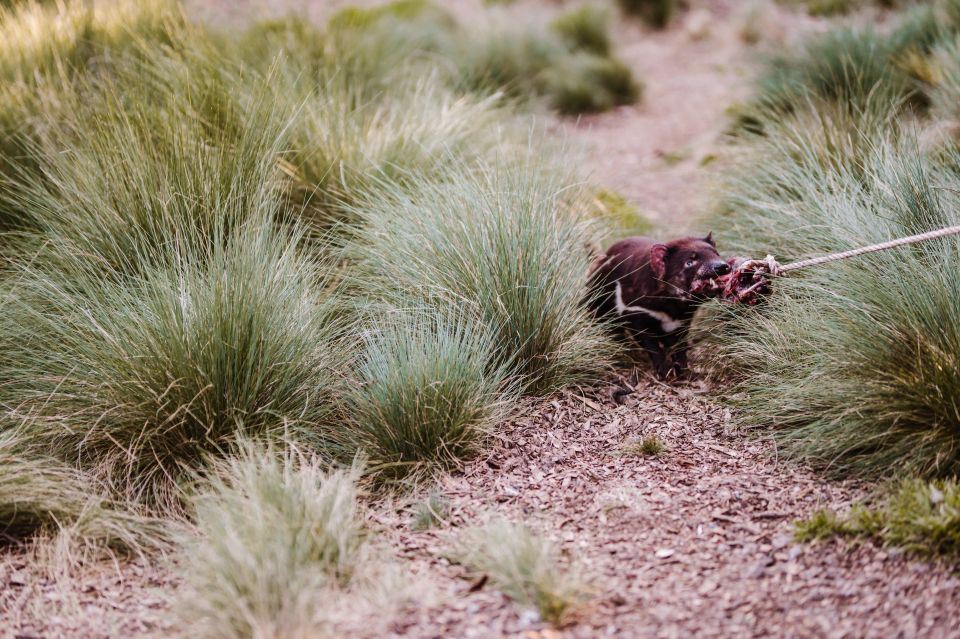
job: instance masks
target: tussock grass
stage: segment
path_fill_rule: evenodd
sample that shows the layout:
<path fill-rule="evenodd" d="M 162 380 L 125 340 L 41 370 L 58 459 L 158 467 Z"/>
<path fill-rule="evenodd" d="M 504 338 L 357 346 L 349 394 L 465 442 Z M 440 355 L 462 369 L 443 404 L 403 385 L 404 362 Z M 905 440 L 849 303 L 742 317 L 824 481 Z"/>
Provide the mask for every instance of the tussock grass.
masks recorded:
<path fill-rule="evenodd" d="M 449 516 L 450 503 L 439 491 L 431 491 L 427 497 L 416 506 L 410 524 L 411 530 L 418 532 L 445 525 Z"/>
<path fill-rule="evenodd" d="M 897 16 L 894 27 L 883 31 L 872 28 L 835 27 L 822 34 L 807 39 L 796 49 L 772 57 L 759 81 L 757 103 L 770 111 L 768 115 L 778 121 L 783 114 L 807 108 L 808 101 L 832 101 L 861 110 L 879 92 L 891 96 L 891 104 L 898 109 L 906 102 L 920 109 L 928 107 L 930 87 L 939 81 L 939 66 L 931 57 L 933 50 L 960 27 L 960 23 L 945 6 L 921 6 L 913 7 Z"/>
<path fill-rule="evenodd" d="M 377 181 L 403 182 L 409 174 L 441 175 L 451 155 L 466 160 L 484 157 L 508 139 L 512 115 L 496 104 L 497 98 L 456 94 L 450 87 L 444 72 L 420 60 L 398 61 L 396 52 L 384 50 L 378 20 L 356 18 L 356 27 L 344 16 L 331 22 L 339 25 L 332 36 L 297 18 L 253 24 L 234 46 L 224 45 L 230 55 L 259 70 L 253 81 L 226 76 L 224 101 L 237 94 L 247 97 L 240 112 L 249 118 L 258 117 L 255 89 L 268 92 L 274 113 L 267 113 L 265 127 L 280 125 L 284 137 L 280 167 L 290 208 L 318 229 L 326 230 L 343 223 L 350 223 L 348 206 L 365 197 Z M 410 42 L 410 52 L 420 46 Z"/>
<path fill-rule="evenodd" d="M 453 24 L 453 19 L 451 15 L 440 7 L 429 0 L 394 0 L 390 2 L 370 7 L 346 7 L 337 12 L 329 21 L 329 28 L 334 29 L 365 29 L 384 22 L 421 20 L 438 23 L 449 26 Z"/>
<path fill-rule="evenodd" d="M 482 439 L 506 413 L 513 393 L 507 380 L 508 370 L 504 363 L 496 364 L 497 346 L 494 335 L 484 327 L 457 313 L 400 312 L 375 323 L 367 337 L 354 380 L 347 384 L 343 401 L 347 424 L 336 426 L 330 435 L 351 458 L 360 449 L 367 458 L 371 470 L 387 478 L 401 478 L 426 471 L 453 467 L 477 448 Z"/>
<path fill-rule="evenodd" d="M 263 85 L 238 95 L 230 90 L 240 85 L 240 78 L 216 67 L 218 60 L 189 54 L 162 59 L 156 67 L 129 60 L 114 78 L 81 82 L 70 113 L 53 114 L 44 125 L 49 132 L 31 148 L 38 163 L 37 170 L 12 178 L 13 192 L 3 198 L 10 209 L 21 212 L 16 227 L 42 235 L 51 245 L 47 253 L 95 256 L 105 268 L 131 274 L 169 263 L 177 253 L 200 254 L 248 220 L 278 216 L 276 157 L 282 150 L 285 115 L 267 104 Z"/>
<path fill-rule="evenodd" d="M 322 29 L 303 16 L 290 15 L 279 18 L 258 21 L 249 25 L 235 38 L 220 38 L 218 44 L 232 59 L 238 60 L 244 65 L 266 72 L 273 66 L 277 71 L 300 77 L 307 81 L 318 80 L 329 72 L 330 44 Z"/>
<path fill-rule="evenodd" d="M 584 599 L 587 590 L 583 580 L 577 573 L 563 567 L 559 552 L 552 544 L 525 527 L 502 520 L 494 520 L 484 525 L 466 530 L 460 540 L 454 553 L 455 557 L 471 570 L 488 576 L 494 585 L 519 604 L 536 609 L 544 620 L 557 624 L 562 623 Z"/>
<path fill-rule="evenodd" d="M 0 361 L 0 402 L 11 420 L 24 422 L 61 459 L 80 461 L 126 497 L 166 503 L 176 502 L 176 485 L 184 467 L 198 467 L 207 452 L 228 447 L 237 432 L 265 435 L 311 430 L 330 413 L 331 393 L 347 358 L 339 341 L 345 330 L 333 280 L 336 268 L 316 241 L 304 252 L 307 241 L 297 210 L 288 207 L 290 184 L 279 169 L 289 144 L 288 125 L 294 105 L 269 99 L 269 82 L 257 75 L 247 78 L 199 41 L 194 48 L 158 55 L 148 63 L 141 58 L 117 59 L 111 76 L 78 79 L 75 109 L 60 117 L 49 116 L 46 134 L 31 147 L 38 162 L 35 170 L 18 175 L 6 202 L 19 213 L 17 244 L 26 259 L 13 261 L 7 292 L 12 301 L 0 313 L 4 351 Z"/>
<path fill-rule="evenodd" d="M 639 440 L 634 441 L 625 446 L 624 453 L 649 457 L 656 457 L 661 455 L 668 450 L 666 444 L 656 436 L 647 436 Z"/>
<path fill-rule="evenodd" d="M 64 0 L 60 2 L 22 2 L 7 7 L 0 5 L 0 76 L 7 82 L 25 81 L 29 83 L 40 77 L 65 73 L 88 62 L 95 56 L 122 49 L 138 41 L 169 42 L 169 33 L 183 26 L 184 19 L 178 3 L 168 0 L 99 0 L 92 2 L 77 0 Z"/>
<path fill-rule="evenodd" d="M 955 479 L 927 481 L 905 480 L 896 485 L 886 494 L 870 503 L 856 505 L 845 518 L 830 511 L 819 511 L 810 518 L 796 523 L 796 535 L 799 541 L 821 541 L 835 537 L 869 537 L 888 545 L 899 546 L 913 553 L 930 556 L 942 555 L 952 559 L 960 558 L 960 488 Z"/>
<path fill-rule="evenodd" d="M 345 67 L 367 87 L 385 88 L 384 78 L 395 74 L 399 58 L 404 58 L 402 66 L 422 74 L 425 68 L 439 74 L 458 92 L 470 92 L 485 96 L 501 94 L 519 102 L 541 99 L 564 113 L 604 110 L 639 99 L 639 86 L 628 67 L 612 57 L 607 12 L 595 7 L 586 7 L 558 15 L 552 21 L 546 13 L 507 9 L 490 11 L 471 25 L 459 24 L 447 13 L 435 5 L 424 2 L 399 2 L 368 9 L 348 8 L 335 15 L 329 24 L 324 47 L 340 67 Z M 292 33 L 294 39 L 301 39 L 299 26 Z M 567 97 L 571 92 L 580 96 L 575 100 Z M 261 50 L 263 45 L 255 44 L 254 49 Z"/>
<path fill-rule="evenodd" d="M 618 60 L 583 54 L 568 57 L 559 65 L 546 71 L 544 76 L 551 106 L 560 113 L 565 114 L 600 112 L 622 105 L 632 104 L 640 98 L 643 89 L 642 85 L 635 81 L 629 68 Z"/>
<path fill-rule="evenodd" d="M 544 94 L 543 74 L 554 65 L 569 56 L 569 49 L 559 35 L 530 20 L 519 20 L 507 14 L 496 14 L 487 21 L 465 34 L 453 58 L 457 68 L 458 83 L 466 89 L 487 93 L 503 91 L 516 99 Z"/>
<path fill-rule="evenodd" d="M 62 2 L 24 2 L 0 8 L 0 158 L 0 180 L 6 193 L 14 188 L 9 178 L 34 170 L 37 162 L 32 144 L 60 118 L 73 113 L 78 103 L 74 82 L 78 76 L 108 75 L 116 59 L 165 47 L 184 36 L 187 28 L 177 3 L 166 0 L 84 2 L 80 0 L 66 0 Z M 6 203 L 0 203 L 0 231 L 16 228 L 17 212 Z"/>
<path fill-rule="evenodd" d="M 938 476 L 956 474 L 960 457 L 960 419 L 958 413 L 960 335 L 953 329 L 960 325 L 956 285 L 950 275 L 960 256 L 956 240 L 945 240 L 799 273 L 777 283 L 777 292 L 762 309 L 724 311 L 724 325 L 710 325 L 719 368 L 736 380 L 732 402 L 743 409 L 749 424 L 774 426 L 785 451 L 835 473 L 870 475 L 904 473 Z M 731 250 L 758 253 L 772 251 L 784 260 L 844 249 L 957 223 L 957 157 L 953 152 L 927 157 L 915 140 L 888 123 L 882 106 L 864 116 L 831 121 L 826 113 L 777 130 L 757 150 L 765 165 L 756 171 L 744 170 L 734 184 L 735 195 L 719 227 L 726 229 L 720 243 Z"/>
<path fill-rule="evenodd" d="M 550 27 L 556 32 L 575 50 L 582 50 L 602 56 L 609 56 L 612 46 L 609 33 L 610 14 L 602 7 L 585 5 L 566 12 L 554 18 Z"/>
<path fill-rule="evenodd" d="M 532 96 L 545 96 L 550 105 L 562 113 L 574 113 L 606 110 L 618 105 L 632 103 L 639 99 L 641 90 L 628 67 L 618 60 L 607 55 L 599 55 L 571 42 L 572 35 L 547 29 L 539 23 L 504 14 L 471 31 L 462 39 L 454 56 L 460 85 L 471 90 L 483 92 L 502 91 L 513 98 L 522 99 Z"/>
<path fill-rule="evenodd" d="M 457 40 L 463 38 L 465 31 L 441 5 L 430 2 L 402 0 L 368 8 L 347 7 L 332 17 L 325 30 L 327 59 L 324 68 L 345 78 L 350 77 L 352 86 L 363 85 L 366 96 L 374 97 L 378 91 L 389 87 L 398 70 L 411 69 L 419 75 L 439 70 L 443 72 L 451 67 L 450 61 Z"/>
<path fill-rule="evenodd" d="M 358 500 L 357 471 L 330 471 L 316 458 L 295 449 L 281 451 L 244 442 L 236 457 L 212 461 L 212 472 L 202 480 L 192 501 L 197 535 L 186 539 L 180 564 L 186 587 L 177 607 L 177 614 L 193 635 L 206 638 L 303 638 L 315 636 L 322 630 L 321 610 L 331 591 L 348 585 L 360 561 L 366 539 Z"/>
<path fill-rule="evenodd" d="M 678 0 L 618 0 L 618 4 L 623 11 L 629 15 L 637 16 L 643 20 L 649 25 L 655 28 L 662 28 L 667 26 L 677 9 Z"/>
<path fill-rule="evenodd" d="M 0 434 L 0 539 L 4 542 L 19 542 L 39 536 L 68 535 L 73 543 L 73 552 L 84 556 L 106 550 L 127 553 L 137 553 L 166 548 L 170 540 L 170 529 L 165 523 L 114 503 L 106 497 L 106 490 L 92 477 L 53 458 L 32 452 L 23 432 L 9 429 Z"/>
<path fill-rule="evenodd" d="M 822 16 L 827 17 L 841 15 L 845 15 L 859 8 L 861 3 L 854 0 L 807 0 L 806 4 L 809 15 L 814 16 Z"/>
<path fill-rule="evenodd" d="M 933 58 L 935 67 L 937 71 L 936 85 L 931 93 L 932 111 L 934 116 L 955 126 L 960 122 L 960 38 L 953 38 L 943 43 L 934 53 Z"/>
<path fill-rule="evenodd" d="M 588 258 L 585 243 L 592 233 L 581 212 L 580 196 L 565 177 L 530 159 L 476 167 L 462 166 L 446 180 L 415 177 L 407 190 L 388 186 L 377 199 L 356 212 L 365 223 L 352 243 L 362 287 L 370 298 L 404 309 L 421 304 L 456 309 L 491 333 L 496 366 L 509 366 L 511 375 L 529 393 L 541 394 L 596 375 L 609 362 L 610 345 L 602 329 L 591 320 L 581 302 Z"/>
<path fill-rule="evenodd" d="M 510 137 L 510 116 L 494 104 L 494 100 L 454 95 L 435 75 L 415 80 L 408 80 L 383 92 L 376 100 L 364 101 L 350 86 L 335 79 L 310 89 L 290 130 L 290 149 L 284 157 L 289 180 L 291 203 L 316 226 L 327 228 L 338 222 L 350 221 L 350 206 L 366 198 L 379 182 L 386 181 L 396 185 L 406 184 L 414 176 L 443 178 L 452 156 L 463 161 L 478 160 L 490 155 Z"/>
<path fill-rule="evenodd" d="M 759 81 L 759 99 L 761 103 L 782 112 L 789 112 L 801 105 L 807 97 L 860 105 L 875 91 L 881 88 L 902 99 L 914 96 L 915 88 L 904 73 L 900 72 L 891 62 L 898 51 L 891 39 L 867 28 L 860 29 L 838 27 L 804 42 L 799 51 L 782 54 L 773 58 L 767 70 Z"/>
<path fill-rule="evenodd" d="M 16 283 L 17 298 L 8 300 L 0 314 L 4 355 L 0 359 L 0 400 L 11 418 L 28 421 L 32 433 L 60 458 L 82 460 L 128 496 L 166 502 L 176 498 L 176 484 L 184 466 L 197 467 L 205 453 L 229 446 L 237 432 L 265 435 L 294 431 L 322 421 L 330 414 L 329 395 L 337 380 L 334 372 L 341 364 L 338 340 L 342 330 L 336 317 L 337 302 L 327 292 L 323 267 L 295 252 L 295 239 L 263 229 L 213 243 L 207 256 L 180 255 L 173 265 L 145 271 L 133 282 L 93 261 L 78 260 L 53 272 L 26 266 Z"/>

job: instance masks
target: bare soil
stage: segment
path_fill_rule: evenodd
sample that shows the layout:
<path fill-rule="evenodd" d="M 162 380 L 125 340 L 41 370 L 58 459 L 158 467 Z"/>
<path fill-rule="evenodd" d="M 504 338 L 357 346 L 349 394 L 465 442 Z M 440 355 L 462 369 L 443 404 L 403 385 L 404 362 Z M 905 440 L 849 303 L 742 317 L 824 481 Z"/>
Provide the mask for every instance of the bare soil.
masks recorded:
<path fill-rule="evenodd" d="M 820 508 L 845 509 L 863 493 L 863 486 L 826 481 L 799 466 L 779 460 L 774 443 L 738 430 L 729 412 L 708 400 L 701 384 L 689 382 L 668 386 L 647 377 L 623 406 L 610 400 L 611 386 L 569 391 L 523 410 L 522 416 L 500 428 L 486 454 L 437 485 L 451 506 L 450 521 L 443 528 L 411 533 L 409 508 L 380 509 L 375 516 L 386 543 L 415 581 L 427 581 L 435 596 L 374 618 L 345 618 L 335 635 L 345 637 L 521 637 L 527 639 L 569 637 L 960 637 L 960 580 L 948 565 L 916 560 L 872 544 L 796 544 L 792 523 Z M 621 191 L 655 221 L 665 236 L 696 226 L 696 217 L 715 201 L 712 157 L 722 151 L 727 107 L 747 97 L 754 63 L 762 46 L 778 46 L 818 23 L 771 6 L 760 20 L 765 42 L 751 46 L 742 40 L 747 1 L 704 0 L 664 32 L 651 32 L 636 23 L 619 24 L 620 54 L 647 84 L 643 104 L 606 114 L 554 123 L 558 133 L 584 146 L 588 170 L 596 181 Z M 170 636 L 174 631 L 167 611 L 177 584 L 166 569 L 137 562 L 100 566 L 79 577 L 57 580 L 38 572 L 26 553 L 9 551 L 0 556 L 0 638 Z M 445 557 L 461 529 L 495 513 L 525 523 L 554 541 L 588 576 L 594 595 L 564 627 L 553 629 L 488 585 L 482 585 Z M 666 451 L 652 458 L 628 452 L 630 442 L 654 435 L 667 445 Z"/>

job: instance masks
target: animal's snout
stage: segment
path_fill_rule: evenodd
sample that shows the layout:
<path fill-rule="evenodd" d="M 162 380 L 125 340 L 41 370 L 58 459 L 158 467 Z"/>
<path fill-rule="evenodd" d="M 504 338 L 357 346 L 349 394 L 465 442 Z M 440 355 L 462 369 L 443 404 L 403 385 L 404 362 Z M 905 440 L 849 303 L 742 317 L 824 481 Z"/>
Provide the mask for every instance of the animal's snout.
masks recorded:
<path fill-rule="evenodd" d="M 713 276 L 720 276 L 728 274 L 731 270 L 731 266 L 727 263 L 723 261 L 715 261 L 710 264 L 710 268 Z"/>

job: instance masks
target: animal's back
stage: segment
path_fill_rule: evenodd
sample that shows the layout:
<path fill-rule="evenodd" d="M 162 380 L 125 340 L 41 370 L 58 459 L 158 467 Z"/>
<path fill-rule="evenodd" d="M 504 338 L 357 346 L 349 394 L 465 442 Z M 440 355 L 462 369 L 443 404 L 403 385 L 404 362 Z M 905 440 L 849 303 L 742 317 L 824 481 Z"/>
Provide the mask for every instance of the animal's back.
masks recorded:
<path fill-rule="evenodd" d="M 649 269 L 650 251 L 655 241 L 648 238 L 636 236 L 623 239 L 615 243 L 602 255 L 597 258 L 592 265 L 589 280 L 593 298 L 590 306 L 597 316 L 610 315 L 614 309 L 613 291 L 618 281 L 629 276 L 637 276 L 645 269 Z M 644 277 L 634 277 L 630 279 L 644 281 Z"/>

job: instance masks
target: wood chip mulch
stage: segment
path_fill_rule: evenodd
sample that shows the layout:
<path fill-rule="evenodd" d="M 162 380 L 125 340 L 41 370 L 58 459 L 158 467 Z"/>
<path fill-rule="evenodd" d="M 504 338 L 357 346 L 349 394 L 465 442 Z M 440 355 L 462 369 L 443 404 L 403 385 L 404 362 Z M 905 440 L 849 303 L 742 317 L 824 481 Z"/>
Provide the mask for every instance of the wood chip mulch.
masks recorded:
<path fill-rule="evenodd" d="M 409 514 L 384 515 L 381 523 L 392 527 L 396 552 L 421 565 L 428 564 L 446 593 L 442 605 L 409 608 L 394 620 L 389 637 L 522 637 L 526 639 L 568 637 L 960 637 L 960 579 L 948 566 L 911 559 L 897 551 L 872 545 L 833 542 L 811 546 L 793 541 L 793 522 L 822 507 L 844 510 L 863 493 L 855 484 L 827 483 L 809 471 L 779 460 L 772 443 L 735 431 L 728 411 L 710 402 L 695 383 L 672 388 L 648 378 L 622 406 L 611 401 L 609 392 L 567 393 L 526 410 L 524 416 L 501 428 L 488 454 L 469 465 L 461 475 L 447 478 L 439 488 L 451 504 L 450 526 L 417 534 L 408 530 Z M 470 579 L 444 556 L 460 527 L 477 524 L 493 512 L 529 525 L 553 540 L 590 575 L 596 595 L 565 628 L 551 628 L 486 585 Z M 660 438 L 668 450 L 653 458 L 625 452 L 631 442 L 650 436 Z"/>
<path fill-rule="evenodd" d="M 697 383 L 671 387 L 647 378 L 622 406 L 611 400 L 614 387 L 566 392 L 518 412 L 521 416 L 499 427 L 487 452 L 457 474 L 445 477 L 437 486 L 451 506 L 445 527 L 412 533 L 409 506 L 378 510 L 374 522 L 402 570 L 427 593 L 422 600 L 378 615 L 344 614 L 335 637 L 494 638 L 548 639 L 618 637 L 960 637 L 960 578 L 950 566 L 912 559 L 894 549 L 853 543 L 799 544 L 793 540 L 793 522 L 822 507 L 843 510 L 864 494 L 861 486 L 824 481 L 812 473 L 778 458 L 772 443 L 736 430 L 729 412 L 708 400 Z M 177 584 L 163 568 L 135 563 L 104 566 L 63 587 L 37 575 L 18 552 L 0 556 L 0 638 L 18 638 L 179 636 L 168 611 Z M 478 524 L 494 514 L 526 524 L 554 541 L 588 578 L 593 594 L 564 627 L 553 628 L 447 558 L 463 527 Z M 657 457 L 631 452 L 631 443 L 654 435 L 667 446 Z"/>

